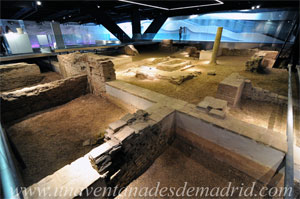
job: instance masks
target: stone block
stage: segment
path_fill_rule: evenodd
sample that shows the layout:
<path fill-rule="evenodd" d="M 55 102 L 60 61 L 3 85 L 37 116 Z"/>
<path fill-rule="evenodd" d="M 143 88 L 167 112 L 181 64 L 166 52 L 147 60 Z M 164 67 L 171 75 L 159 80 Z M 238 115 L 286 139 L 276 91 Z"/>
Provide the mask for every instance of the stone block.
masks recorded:
<path fill-rule="evenodd" d="M 127 124 L 125 121 L 121 120 L 118 120 L 114 122 L 109 124 L 109 128 L 115 133 L 116 132 Z"/>
<path fill-rule="evenodd" d="M 226 115 L 224 111 L 213 109 L 212 108 L 209 112 L 209 115 L 211 115 L 218 118 L 223 119 L 227 116 Z"/>
<path fill-rule="evenodd" d="M 214 99 L 210 101 L 208 107 L 214 109 L 220 110 L 224 110 L 225 111 L 227 107 L 227 101 L 225 100 L 218 99 L 214 98 Z"/>
<path fill-rule="evenodd" d="M 201 110 L 207 111 L 210 103 L 208 101 L 204 100 L 202 101 L 197 104 L 197 108 Z"/>
<path fill-rule="evenodd" d="M 236 75 L 232 75 L 226 78 L 221 82 L 219 84 L 216 96 L 217 98 L 222 99 L 227 101 L 230 106 L 236 107 L 240 101 L 244 86 L 244 82 L 245 80 L 241 77 Z"/>
<path fill-rule="evenodd" d="M 114 135 L 115 138 L 122 143 L 127 139 L 128 139 L 133 135 L 135 134 L 135 130 L 128 126 L 125 126 L 125 127 L 116 133 Z"/>

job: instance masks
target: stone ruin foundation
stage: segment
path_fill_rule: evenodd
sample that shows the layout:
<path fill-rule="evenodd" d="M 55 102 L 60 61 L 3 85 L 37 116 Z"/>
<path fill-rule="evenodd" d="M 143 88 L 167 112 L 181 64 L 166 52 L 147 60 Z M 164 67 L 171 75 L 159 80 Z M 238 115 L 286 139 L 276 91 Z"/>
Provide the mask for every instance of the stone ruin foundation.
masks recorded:
<path fill-rule="evenodd" d="M 261 87 L 253 87 L 251 81 L 240 75 L 236 73 L 232 73 L 232 74 L 219 83 L 218 89 L 217 92 L 216 97 L 220 99 L 226 100 L 230 106 L 237 107 L 242 98 L 245 99 L 249 99 L 257 101 L 267 102 L 277 104 L 286 104 L 287 102 L 287 97 L 285 96 L 279 95 L 268 90 L 260 88 Z"/>
<path fill-rule="evenodd" d="M 23 62 L 18 63 L 1 65 L 0 66 L 0 85 L 1 91 L 5 91 L 23 87 L 29 86 L 40 82 L 43 78 L 43 76 L 41 76 L 41 73 L 39 67 L 35 64 L 30 64 Z"/>

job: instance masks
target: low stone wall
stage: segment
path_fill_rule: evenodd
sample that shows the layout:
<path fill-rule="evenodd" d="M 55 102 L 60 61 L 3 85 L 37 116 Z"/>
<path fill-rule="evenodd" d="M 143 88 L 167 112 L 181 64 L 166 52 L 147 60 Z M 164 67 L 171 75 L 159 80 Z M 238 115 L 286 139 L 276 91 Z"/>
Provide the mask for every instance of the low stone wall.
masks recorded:
<path fill-rule="evenodd" d="M 222 48 L 222 55 L 227 56 L 251 56 L 255 54 L 257 51 L 258 53 L 258 49 L 234 49 L 226 48 Z"/>
<path fill-rule="evenodd" d="M 78 75 L 70 78 L 59 80 L 44 84 L 40 84 L 40 85 L 22 89 L 16 91 L 10 92 L 3 92 L 1 95 L 1 120 L 4 122 L 8 122 L 17 119 L 21 118 L 29 114 L 62 104 L 72 100 L 78 97 L 87 93 L 87 87 L 88 87 L 86 75 Z"/>
<path fill-rule="evenodd" d="M 245 84 L 243 89 L 242 96 L 243 99 L 251 99 L 251 100 L 267 102 L 277 104 L 287 104 L 288 99 L 286 96 L 280 95 L 277 94 L 269 91 L 270 90 L 259 88 L 261 87 L 253 87 L 251 81 L 252 80 L 245 80 Z"/>
<path fill-rule="evenodd" d="M 173 139 L 174 135 L 174 110 L 167 107 L 162 107 L 159 115 L 151 114 L 145 111 L 139 110 L 134 114 L 129 114 L 125 116 L 120 120 L 109 125 L 107 137 L 110 143 L 114 143 L 99 153 L 96 149 L 90 153 L 91 162 L 93 166 L 105 179 L 106 185 L 109 187 L 125 187 L 149 168 L 154 161 L 165 149 Z"/>
<path fill-rule="evenodd" d="M 23 62 L 19 63 L 0 65 L 0 91 L 5 91 L 23 87 L 28 86 L 35 84 L 39 82 L 44 78 L 40 75 L 40 71 L 39 67 L 35 64 L 30 64 Z"/>
<path fill-rule="evenodd" d="M 251 81 L 251 80 L 245 78 L 237 73 L 232 73 L 232 74 L 219 83 L 217 92 L 216 97 L 227 101 L 229 105 L 234 107 L 238 106 L 241 99 L 249 99 L 257 101 L 267 102 L 277 104 L 287 104 L 287 97 L 285 96 L 279 95 L 268 90 L 260 88 L 261 87 L 253 87 Z"/>

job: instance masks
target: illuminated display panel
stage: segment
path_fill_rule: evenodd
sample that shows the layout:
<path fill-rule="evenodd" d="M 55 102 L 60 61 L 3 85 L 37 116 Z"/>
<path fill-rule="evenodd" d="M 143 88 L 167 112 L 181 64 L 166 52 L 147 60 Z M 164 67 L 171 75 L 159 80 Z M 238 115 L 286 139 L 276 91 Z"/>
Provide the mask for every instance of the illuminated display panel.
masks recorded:
<path fill-rule="evenodd" d="M 168 18 L 167 20 L 155 36 L 154 40 L 170 39 L 179 40 L 179 28 L 183 26 L 182 40 L 189 41 L 214 41 L 216 31 L 219 26 L 223 27 L 222 40 L 224 42 L 239 42 L 262 43 L 283 43 L 291 27 L 293 18 L 295 14 L 295 11 L 275 10 L 261 10 L 257 11 L 247 10 L 242 11 L 230 12 L 213 13 L 201 15 L 194 15 Z"/>

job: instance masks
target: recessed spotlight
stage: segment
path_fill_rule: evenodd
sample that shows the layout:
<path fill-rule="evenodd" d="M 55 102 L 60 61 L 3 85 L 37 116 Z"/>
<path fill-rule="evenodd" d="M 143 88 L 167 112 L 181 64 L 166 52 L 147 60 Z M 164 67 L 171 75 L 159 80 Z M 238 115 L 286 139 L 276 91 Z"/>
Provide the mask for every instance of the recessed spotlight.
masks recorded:
<path fill-rule="evenodd" d="M 100 5 L 97 5 L 97 8 L 100 8 Z"/>
<path fill-rule="evenodd" d="M 260 8 L 260 5 L 257 5 L 256 7 L 257 9 Z"/>
<path fill-rule="evenodd" d="M 69 18 L 71 18 L 71 15 L 69 15 Z"/>
<path fill-rule="evenodd" d="M 255 9 L 255 6 L 252 6 L 251 8 L 252 10 Z"/>
<path fill-rule="evenodd" d="M 40 6 L 42 5 L 41 1 L 36 1 L 36 3 L 39 7 Z"/>
<path fill-rule="evenodd" d="M 63 17 L 63 19 L 66 19 L 66 17 Z"/>

